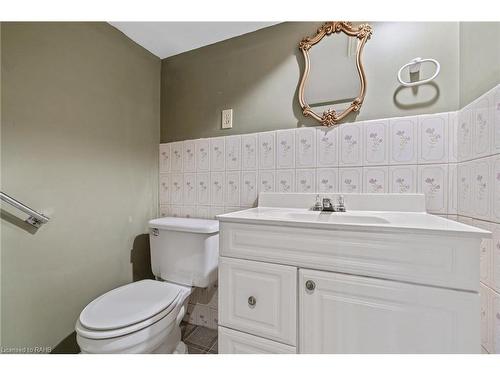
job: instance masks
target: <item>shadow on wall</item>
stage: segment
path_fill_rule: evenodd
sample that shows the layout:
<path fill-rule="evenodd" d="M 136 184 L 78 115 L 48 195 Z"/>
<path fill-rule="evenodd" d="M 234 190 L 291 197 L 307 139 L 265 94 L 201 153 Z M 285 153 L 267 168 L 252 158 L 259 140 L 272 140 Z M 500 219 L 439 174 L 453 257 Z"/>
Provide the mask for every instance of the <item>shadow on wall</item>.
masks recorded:
<path fill-rule="evenodd" d="M 133 281 L 137 281 L 145 279 L 154 279 L 151 267 L 151 260 L 150 249 L 149 234 L 140 234 L 134 239 L 133 246 L 131 253 L 130 260 L 132 264 Z"/>
<path fill-rule="evenodd" d="M 400 85 L 395 91 L 393 97 L 393 101 L 397 108 L 407 110 L 413 109 L 424 108 L 432 105 L 436 103 L 440 96 L 440 90 L 438 85 L 434 82 L 430 82 L 417 86 L 411 87 L 407 87 Z M 410 103 L 406 104 L 399 101 L 398 96 L 402 91 L 407 90 L 411 90 L 414 97 L 417 97 L 418 91 L 425 88 L 429 88 L 431 93 L 432 92 L 427 100 L 418 102 Z"/>
<path fill-rule="evenodd" d="M 132 248 L 130 252 L 130 261 L 132 264 L 132 278 L 134 282 L 145 279 L 155 279 L 151 269 L 150 244 L 148 234 L 141 234 L 135 237 Z M 61 341 L 50 353 L 53 354 L 76 354 L 80 353 L 80 350 L 76 340 L 76 332 L 73 332 Z M 2 218 L 3 216 L 3 210 L 2 212 Z"/>

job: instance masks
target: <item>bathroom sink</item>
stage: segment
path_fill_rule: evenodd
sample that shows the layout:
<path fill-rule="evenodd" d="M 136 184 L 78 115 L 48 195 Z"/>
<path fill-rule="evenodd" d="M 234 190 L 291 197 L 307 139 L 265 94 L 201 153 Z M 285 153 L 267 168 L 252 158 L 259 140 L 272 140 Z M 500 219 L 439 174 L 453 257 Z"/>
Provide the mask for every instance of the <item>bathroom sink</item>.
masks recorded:
<path fill-rule="evenodd" d="M 315 202 L 315 194 L 309 194 L 293 193 L 289 194 L 269 193 L 260 193 L 259 198 L 259 205 L 258 207 L 216 216 L 222 222 L 229 222 L 305 228 L 309 228 L 371 232 L 384 232 L 427 233 L 484 237 L 490 236 L 489 232 L 437 216 L 426 213 L 424 195 L 417 194 L 344 194 L 347 212 L 327 212 L 310 210 Z M 332 201 L 336 201 L 335 196 L 331 195 Z"/>
<path fill-rule="evenodd" d="M 367 214 L 343 212 L 323 212 L 301 209 L 292 209 L 274 210 L 276 209 L 265 210 L 261 209 L 262 212 L 261 217 L 269 216 L 271 218 L 281 218 L 285 220 L 289 220 L 313 222 L 319 222 L 343 224 L 389 224 L 388 220 L 372 214 Z"/>

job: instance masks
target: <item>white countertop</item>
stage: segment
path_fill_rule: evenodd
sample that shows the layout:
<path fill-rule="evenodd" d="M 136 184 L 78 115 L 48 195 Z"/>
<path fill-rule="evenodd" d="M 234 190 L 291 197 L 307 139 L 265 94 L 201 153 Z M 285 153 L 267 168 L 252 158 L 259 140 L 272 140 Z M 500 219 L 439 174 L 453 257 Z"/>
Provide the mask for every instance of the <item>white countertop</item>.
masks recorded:
<path fill-rule="evenodd" d="M 400 232 L 420 234 L 442 234 L 446 235 L 489 238 L 492 234 L 485 230 L 423 212 L 383 211 L 371 211 L 355 210 L 344 212 L 320 212 L 302 208 L 270 207 L 257 207 L 216 216 L 222 222 L 230 222 L 312 228 L 334 230 L 392 232 Z"/>

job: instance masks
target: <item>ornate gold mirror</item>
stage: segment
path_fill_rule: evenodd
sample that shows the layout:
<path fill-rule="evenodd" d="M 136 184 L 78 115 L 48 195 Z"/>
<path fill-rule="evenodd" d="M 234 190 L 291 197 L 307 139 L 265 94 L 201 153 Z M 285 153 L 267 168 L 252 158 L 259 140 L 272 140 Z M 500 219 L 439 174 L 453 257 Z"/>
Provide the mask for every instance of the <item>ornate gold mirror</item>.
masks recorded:
<path fill-rule="evenodd" d="M 365 97 L 366 79 L 362 61 L 362 52 L 365 44 L 372 34 L 371 26 L 367 24 L 362 24 L 354 26 L 349 22 L 338 22 L 327 22 L 318 29 L 315 35 L 305 38 L 300 42 L 299 47 L 304 56 L 305 64 L 299 87 L 299 102 L 305 116 L 311 116 L 322 124 L 329 127 L 335 125 L 350 113 L 359 111 Z M 322 116 L 316 112 L 323 109 Z M 311 74 L 311 64 L 314 69 Z M 335 38 L 324 38 L 332 36 Z"/>

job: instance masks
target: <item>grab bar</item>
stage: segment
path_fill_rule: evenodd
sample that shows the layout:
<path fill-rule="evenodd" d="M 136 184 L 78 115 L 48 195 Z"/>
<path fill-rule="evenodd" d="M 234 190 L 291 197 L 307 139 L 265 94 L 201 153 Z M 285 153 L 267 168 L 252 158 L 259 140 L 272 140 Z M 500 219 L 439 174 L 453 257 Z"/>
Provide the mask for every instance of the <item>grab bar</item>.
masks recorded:
<path fill-rule="evenodd" d="M 0 196 L 1 200 L 11 205 L 21 211 L 22 211 L 30 216 L 24 221 L 37 228 L 46 223 L 51 219 L 34 210 L 13 198 L 6 194 L 0 191 Z"/>

